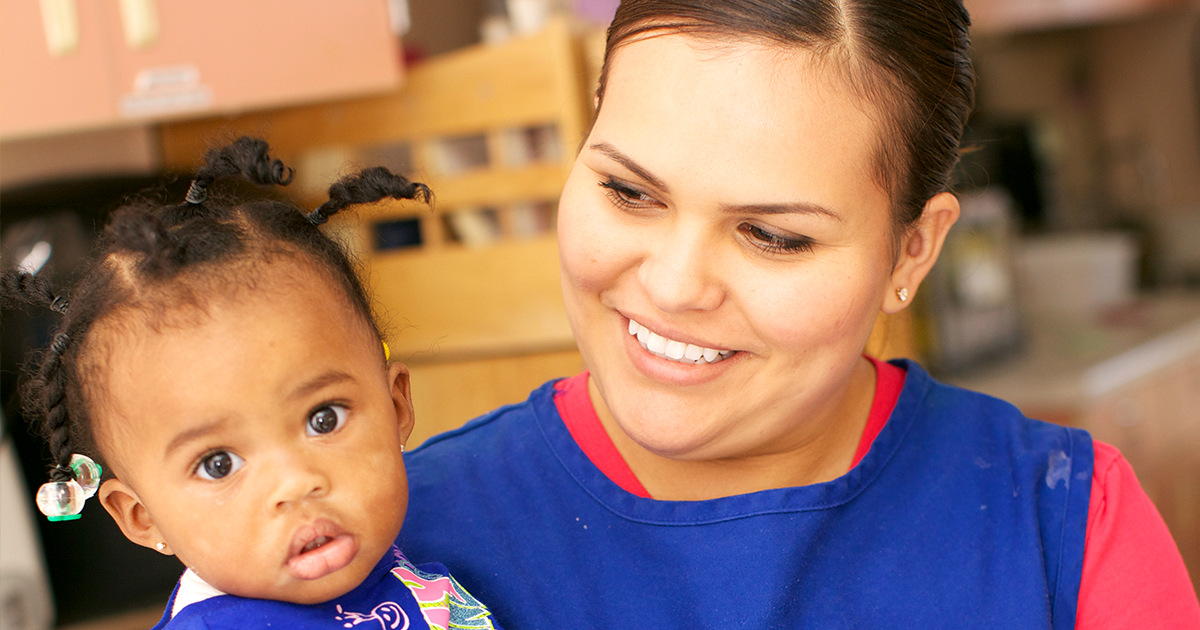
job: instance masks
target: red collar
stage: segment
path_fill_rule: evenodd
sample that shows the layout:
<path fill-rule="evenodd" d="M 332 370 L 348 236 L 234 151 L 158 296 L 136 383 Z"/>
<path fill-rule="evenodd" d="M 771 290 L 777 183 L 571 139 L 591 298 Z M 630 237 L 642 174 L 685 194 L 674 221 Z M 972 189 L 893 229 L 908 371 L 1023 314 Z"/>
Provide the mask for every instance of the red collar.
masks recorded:
<path fill-rule="evenodd" d="M 585 371 L 572 377 L 558 381 L 555 385 L 555 403 L 558 411 L 572 437 L 594 465 L 612 481 L 628 492 L 646 498 L 650 496 L 622 457 L 604 428 L 591 402 L 587 385 L 589 373 Z M 905 382 L 906 372 L 901 368 L 868 356 L 876 369 L 877 379 L 872 406 L 851 466 L 856 466 L 865 455 L 890 416 Z"/>

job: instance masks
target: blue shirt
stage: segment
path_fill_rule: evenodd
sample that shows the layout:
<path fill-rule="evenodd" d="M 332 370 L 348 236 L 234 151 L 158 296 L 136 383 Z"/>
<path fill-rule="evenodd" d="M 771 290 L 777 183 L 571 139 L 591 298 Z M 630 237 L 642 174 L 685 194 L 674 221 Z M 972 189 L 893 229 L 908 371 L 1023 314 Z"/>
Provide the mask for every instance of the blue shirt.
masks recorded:
<path fill-rule="evenodd" d="M 1003 401 L 938 383 L 913 362 L 902 362 L 908 377 L 891 416 L 859 465 L 831 482 L 700 501 L 660 501 L 631 495 L 603 476 L 574 442 L 554 407 L 552 382 L 541 387 L 525 403 L 504 407 L 429 441 L 406 456 L 411 504 L 399 541 L 413 558 L 440 558 L 449 563 L 462 583 L 486 601 L 504 625 L 525 630 L 571 628 L 881 628 L 1073 628 L 1082 567 L 1093 457 L 1087 432 L 1030 420 Z"/>
<path fill-rule="evenodd" d="M 364 624 L 363 629 L 414 630 L 461 628 L 498 629 L 487 609 L 456 582 L 442 565 L 435 563 L 413 566 L 395 546 L 380 561 L 360 586 L 343 596 L 323 604 L 303 605 L 269 600 L 251 599 L 222 594 L 185 606 L 172 618 L 171 613 L 181 586 L 176 587 L 162 619 L 152 630 L 166 629 L 173 630 L 189 629 L 224 630 L 261 628 L 308 629 L 325 628 L 342 630 Z"/>

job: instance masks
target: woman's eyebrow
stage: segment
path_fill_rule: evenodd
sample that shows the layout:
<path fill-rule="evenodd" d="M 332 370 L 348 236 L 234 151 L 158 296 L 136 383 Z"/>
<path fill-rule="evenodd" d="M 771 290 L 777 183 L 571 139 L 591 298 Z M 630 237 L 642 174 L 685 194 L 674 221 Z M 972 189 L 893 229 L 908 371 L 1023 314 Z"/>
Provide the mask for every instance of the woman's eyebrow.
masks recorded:
<path fill-rule="evenodd" d="M 844 223 L 843 217 L 819 204 L 804 202 L 796 202 L 794 203 L 759 204 L 731 205 L 720 206 L 722 211 L 729 214 L 754 214 L 763 215 L 796 214 L 822 215 Z"/>
<path fill-rule="evenodd" d="M 594 150 L 604 155 L 617 162 L 636 175 L 650 185 L 663 192 L 668 192 L 668 187 L 660 180 L 643 167 L 638 164 L 631 158 L 620 151 L 608 143 L 598 142 L 589 145 L 589 149 Z"/>

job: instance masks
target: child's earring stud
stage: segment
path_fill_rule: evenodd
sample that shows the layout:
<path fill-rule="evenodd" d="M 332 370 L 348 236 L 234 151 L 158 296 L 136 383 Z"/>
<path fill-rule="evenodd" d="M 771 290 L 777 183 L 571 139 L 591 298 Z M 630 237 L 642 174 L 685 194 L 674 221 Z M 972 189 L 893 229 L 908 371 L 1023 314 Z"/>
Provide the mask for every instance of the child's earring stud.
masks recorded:
<path fill-rule="evenodd" d="M 163 552 L 166 548 L 166 544 L 165 543 L 160 541 L 161 542 L 156 543 L 155 547 L 159 552 Z"/>
<path fill-rule="evenodd" d="M 903 287 L 896 290 L 896 294 L 898 299 L 902 302 L 907 302 L 909 295 L 908 289 Z"/>

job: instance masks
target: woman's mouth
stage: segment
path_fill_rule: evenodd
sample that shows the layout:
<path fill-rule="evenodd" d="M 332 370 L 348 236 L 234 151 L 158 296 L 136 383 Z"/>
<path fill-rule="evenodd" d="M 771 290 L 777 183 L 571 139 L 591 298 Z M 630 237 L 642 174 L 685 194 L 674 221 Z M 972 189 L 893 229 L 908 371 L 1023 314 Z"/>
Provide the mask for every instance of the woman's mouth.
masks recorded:
<path fill-rule="evenodd" d="M 321 519 L 298 529 L 293 537 L 288 558 L 286 564 L 289 571 L 296 579 L 309 580 L 318 579 L 341 569 L 348 565 L 357 555 L 358 545 L 354 537 L 329 520 Z"/>
<path fill-rule="evenodd" d="M 630 318 L 628 331 L 631 336 L 636 336 L 641 347 L 652 354 L 661 358 L 680 363 L 701 365 L 720 362 L 737 353 L 732 350 L 721 350 L 699 346 L 665 338 L 655 333 Z"/>

